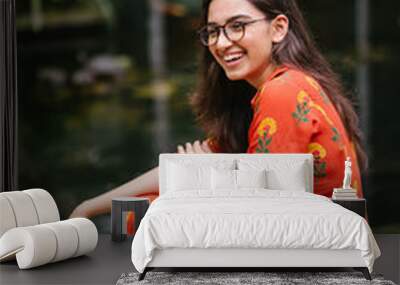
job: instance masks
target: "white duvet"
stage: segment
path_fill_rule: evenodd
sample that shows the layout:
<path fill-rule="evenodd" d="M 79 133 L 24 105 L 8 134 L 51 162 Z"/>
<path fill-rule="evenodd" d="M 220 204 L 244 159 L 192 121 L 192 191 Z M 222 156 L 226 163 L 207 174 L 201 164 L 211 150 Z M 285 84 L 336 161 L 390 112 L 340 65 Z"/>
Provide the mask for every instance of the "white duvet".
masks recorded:
<path fill-rule="evenodd" d="M 359 249 L 367 267 L 371 273 L 374 260 L 380 256 L 380 252 L 369 226 L 362 217 L 332 202 L 326 197 L 305 192 L 250 189 L 238 191 L 211 193 L 192 191 L 166 193 L 153 202 L 140 224 L 132 244 L 132 261 L 136 269 L 141 273 L 152 258 L 155 249 L 176 248 L 270 248 L 279 249 L 283 248 L 296 249 Z"/>

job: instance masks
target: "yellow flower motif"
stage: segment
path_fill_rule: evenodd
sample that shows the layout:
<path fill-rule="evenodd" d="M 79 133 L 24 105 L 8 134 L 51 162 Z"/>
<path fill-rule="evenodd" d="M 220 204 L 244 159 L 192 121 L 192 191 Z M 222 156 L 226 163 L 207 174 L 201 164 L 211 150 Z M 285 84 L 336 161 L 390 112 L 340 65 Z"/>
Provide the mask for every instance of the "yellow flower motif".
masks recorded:
<path fill-rule="evenodd" d="M 297 98 L 298 103 L 303 103 L 305 101 L 310 101 L 312 102 L 308 94 L 303 90 L 302 90 L 298 93 Z"/>
<path fill-rule="evenodd" d="M 317 143 L 312 143 L 308 145 L 308 152 L 313 154 L 313 155 L 322 159 L 326 156 L 327 153 L 324 147 L 321 145 Z"/>
<path fill-rule="evenodd" d="M 317 104 L 314 104 L 312 101 L 310 105 L 312 107 L 313 107 L 319 111 L 324 117 L 328 123 L 332 126 L 334 126 L 334 123 L 333 122 L 329 117 L 323 108 Z"/>
<path fill-rule="evenodd" d="M 298 103 L 303 103 L 304 101 L 308 101 L 309 103 L 309 105 L 307 105 L 311 108 L 314 108 L 318 110 L 324 117 L 328 123 L 332 126 L 334 125 L 333 122 L 328 116 L 324 109 L 319 105 L 314 103 L 307 93 L 303 90 L 298 93 L 297 98 Z"/>
<path fill-rule="evenodd" d="M 306 81 L 316 90 L 319 91 L 320 89 L 319 84 L 312 78 L 308 76 L 305 76 Z"/>
<path fill-rule="evenodd" d="M 257 134 L 258 132 L 259 136 L 263 136 L 266 130 L 266 127 L 268 127 L 268 135 L 273 135 L 277 130 L 277 125 L 276 121 L 273 118 L 269 117 L 264 118 L 257 128 Z"/>

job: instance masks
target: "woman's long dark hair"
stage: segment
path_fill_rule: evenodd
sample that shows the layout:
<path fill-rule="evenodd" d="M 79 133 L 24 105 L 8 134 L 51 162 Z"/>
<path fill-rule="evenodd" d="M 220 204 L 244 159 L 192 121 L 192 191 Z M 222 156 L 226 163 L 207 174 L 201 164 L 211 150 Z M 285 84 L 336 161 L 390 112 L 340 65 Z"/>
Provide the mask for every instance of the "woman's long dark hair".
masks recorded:
<path fill-rule="evenodd" d="M 248 129 L 253 116 L 250 102 L 256 91 L 247 81 L 230 81 L 226 76 L 224 71 L 211 54 L 207 47 L 203 47 L 201 55 L 201 62 L 198 87 L 196 92 L 190 100 L 197 116 L 197 120 L 210 137 L 214 139 L 221 150 L 228 153 L 237 153 L 246 152 L 248 145 Z M 316 79 L 327 94 L 334 105 L 340 116 L 349 136 L 355 147 L 360 168 L 367 169 L 367 157 L 361 144 L 361 132 L 358 126 L 358 117 L 350 101 L 346 96 L 338 77 L 333 71 L 330 65 L 321 54 L 311 36 L 301 12 L 295 0 L 247 0 L 266 15 L 267 19 L 271 20 L 283 13 L 289 20 L 289 28 L 288 33 L 282 42 L 274 44 L 272 48 L 272 59 L 275 65 L 285 64 L 302 71 Z M 212 0 L 203 0 L 202 25 L 207 24 L 209 6 Z"/>

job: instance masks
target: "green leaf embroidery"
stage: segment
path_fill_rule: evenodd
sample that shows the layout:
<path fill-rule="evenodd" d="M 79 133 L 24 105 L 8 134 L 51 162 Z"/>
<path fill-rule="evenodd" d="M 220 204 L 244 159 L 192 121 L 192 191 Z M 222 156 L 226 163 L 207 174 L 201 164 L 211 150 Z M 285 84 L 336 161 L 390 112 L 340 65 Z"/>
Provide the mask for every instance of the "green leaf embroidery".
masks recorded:
<path fill-rule="evenodd" d="M 268 132 L 264 132 L 263 135 L 258 138 L 258 145 L 256 149 L 256 153 L 269 153 L 269 151 L 267 147 L 271 142 L 272 141 L 272 137 L 268 137 Z"/>
<path fill-rule="evenodd" d="M 263 141 L 260 137 L 258 140 L 258 144 L 262 149 L 263 145 Z"/>
<path fill-rule="evenodd" d="M 335 142 L 339 142 L 340 140 L 340 135 L 338 131 L 335 127 L 332 127 L 332 130 L 334 134 L 331 139 Z"/>
<path fill-rule="evenodd" d="M 312 109 L 308 107 L 308 102 L 306 101 L 301 104 L 299 103 L 296 104 L 296 111 L 292 113 L 292 117 L 295 119 L 297 124 L 301 123 L 302 122 L 306 123 L 309 122 L 307 116 L 310 112 L 311 110 Z"/>

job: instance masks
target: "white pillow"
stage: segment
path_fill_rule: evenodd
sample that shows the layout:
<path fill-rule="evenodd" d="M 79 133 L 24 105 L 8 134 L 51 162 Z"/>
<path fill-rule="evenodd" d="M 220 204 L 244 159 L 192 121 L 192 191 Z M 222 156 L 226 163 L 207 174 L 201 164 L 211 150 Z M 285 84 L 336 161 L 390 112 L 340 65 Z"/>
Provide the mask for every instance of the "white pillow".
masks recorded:
<path fill-rule="evenodd" d="M 206 189 L 211 189 L 211 167 L 203 166 L 200 167 L 191 165 L 187 166 L 180 164 L 169 162 L 167 172 L 167 187 L 168 191 L 181 191 L 197 189 L 199 190 Z"/>
<path fill-rule="evenodd" d="M 307 191 L 308 179 L 307 180 L 308 174 L 306 161 L 280 160 L 271 161 L 263 160 L 251 160 L 238 159 L 238 168 L 241 170 L 252 170 L 250 171 L 266 169 L 267 180 L 267 188 L 275 190 L 304 191 Z"/>
<path fill-rule="evenodd" d="M 307 186 L 306 179 L 306 175 L 304 175 L 304 169 L 301 167 L 297 167 L 292 169 L 288 169 L 284 171 L 280 171 L 275 169 L 273 170 L 269 170 L 267 173 L 268 187 L 269 189 L 278 190 L 301 191 L 306 192 Z"/>
<path fill-rule="evenodd" d="M 245 170 L 236 170 L 236 175 L 237 187 L 240 188 L 267 188 L 267 172 L 264 168 L 263 170 L 251 170 L 253 171 Z"/>
<path fill-rule="evenodd" d="M 243 188 L 267 188 L 267 183 L 266 170 L 256 170 L 252 171 L 242 170 L 236 170 L 218 169 L 212 168 L 212 190 L 237 190 Z"/>
<path fill-rule="evenodd" d="M 212 186 L 211 186 L 213 190 L 223 189 L 228 190 L 226 189 L 232 190 L 236 190 L 236 170 L 226 169 L 218 169 L 212 168 L 211 175 Z"/>

